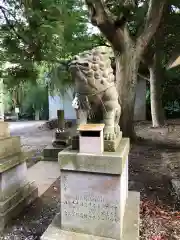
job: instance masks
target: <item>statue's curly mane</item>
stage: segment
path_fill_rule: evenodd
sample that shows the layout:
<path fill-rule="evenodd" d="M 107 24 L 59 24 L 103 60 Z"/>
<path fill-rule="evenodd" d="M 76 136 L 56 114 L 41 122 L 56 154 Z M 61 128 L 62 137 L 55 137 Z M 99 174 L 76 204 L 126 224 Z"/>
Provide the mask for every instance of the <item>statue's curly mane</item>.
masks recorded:
<path fill-rule="evenodd" d="M 113 52 L 111 48 L 104 46 L 101 46 L 94 48 L 91 50 L 82 52 L 74 57 L 69 65 L 69 68 L 71 72 L 75 77 L 78 76 L 79 80 L 80 80 L 82 85 L 88 85 L 92 90 L 93 88 L 95 94 L 102 91 L 106 90 L 110 85 L 114 84 L 115 80 L 114 72 L 112 66 L 111 59 L 113 56 Z"/>

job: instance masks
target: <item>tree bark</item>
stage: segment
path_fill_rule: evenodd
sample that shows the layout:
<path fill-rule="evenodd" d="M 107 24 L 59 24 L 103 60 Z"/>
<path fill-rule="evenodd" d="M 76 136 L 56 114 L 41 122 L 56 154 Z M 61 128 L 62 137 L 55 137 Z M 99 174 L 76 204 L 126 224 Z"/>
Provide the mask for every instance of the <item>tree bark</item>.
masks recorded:
<path fill-rule="evenodd" d="M 123 53 L 121 53 L 121 56 L 117 56 L 116 59 L 116 76 L 117 86 L 119 94 L 119 98 L 121 107 L 121 111 L 120 126 L 125 137 L 130 137 L 133 141 L 136 137 L 136 136 L 134 128 L 134 109 L 136 92 L 137 76 L 139 64 L 140 61 L 138 60 L 135 49 L 131 50 L 133 51 L 130 50 Z"/>
<path fill-rule="evenodd" d="M 163 91 L 162 86 L 163 77 L 161 65 L 157 57 L 157 53 L 155 53 L 155 56 L 153 60 L 153 63 L 150 67 L 149 65 L 150 79 L 150 89 L 151 107 L 152 125 L 154 127 L 159 127 L 163 125 L 164 125 L 165 120 L 165 116 L 162 101 L 162 95 Z"/>

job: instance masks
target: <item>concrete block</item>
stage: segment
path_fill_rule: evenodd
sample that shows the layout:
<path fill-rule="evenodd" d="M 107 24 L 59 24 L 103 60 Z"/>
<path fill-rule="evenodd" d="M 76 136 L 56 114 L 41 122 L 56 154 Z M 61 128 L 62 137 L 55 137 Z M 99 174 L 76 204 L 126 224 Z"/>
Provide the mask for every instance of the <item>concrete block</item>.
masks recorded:
<path fill-rule="evenodd" d="M 22 153 L 15 154 L 5 158 L 1 159 L 0 160 L 0 173 L 4 172 L 16 166 L 16 165 L 20 165 L 19 164 L 24 162 L 28 159 L 27 158 L 24 153 L 20 152 Z"/>
<path fill-rule="evenodd" d="M 3 139 L 0 139 L 0 159 L 5 158 L 14 154 L 19 153 L 21 152 L 21 148 L 20 137 L 18 137 L 14 136 L 16 137 L 11 137 Z"/>
<path fill-rule="evenodd" d="M 9 220 L 18 215 L 22 211 L 24 207 L 31 203 L 38 195 L 38 190 L 34 183 L 30 182 L 27 175 L 28 175 L 27 167 L 26 163 L 26 159 L 22 153 L 18 153 L 18 154 L 9 156 L 11 157 L 4 158 L 0 160 L 0 232 L 5 227 Z"/>
<path fill-rule="evenodd" d="M 6 138 L 10 137 L 10 132 L 8 127 L 8 123 L 6 122 L 0 121 L 0 139 Z"/>
<path fill-rule="evenodd" d="M 27 167 L 26 162 L 23 162 L 5 171 L 0 173 L 0 201 L 1 201 L 8 198 L 12 195 L 22 187 L 28 183 L 27 176 Z"/>

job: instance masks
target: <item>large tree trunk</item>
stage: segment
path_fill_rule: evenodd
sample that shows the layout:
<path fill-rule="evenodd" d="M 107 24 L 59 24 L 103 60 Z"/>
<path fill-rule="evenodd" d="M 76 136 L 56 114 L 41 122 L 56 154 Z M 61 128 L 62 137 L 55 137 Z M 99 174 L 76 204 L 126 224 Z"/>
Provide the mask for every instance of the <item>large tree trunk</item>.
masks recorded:
<path fill-rule="evenodd" d="M 117 56 L 116 59 L 116 76 L 117 86 L 119 94 L 119 98 L 121 107 L 121 113 L 120 126 L 125 137 L 130 137 L 133 141 L 136 137 L 136 136 L 134 128 L 134 110 L 136 91 L 137 77 L 139 62 L 138 58 L 136 56 L 136 50 L 130 51 L 122 53 L 121 52 L 121 56 Z"/>
<path fill-rule="evenodd" d="M 150 91 L 151 105 L 151 109 L 152 123 L 153 127 L 159 127 L 163 125 L 164 125 L 165 118 L 164 111 L 162 103 L 162 91 L 163 93 L 162 86 L 162 77 L 163 77 L 161 73 L 161 66 L 160 66 L 157 64 L 153 64 L 153 65 L 149 67 L 150 75 Z"/>

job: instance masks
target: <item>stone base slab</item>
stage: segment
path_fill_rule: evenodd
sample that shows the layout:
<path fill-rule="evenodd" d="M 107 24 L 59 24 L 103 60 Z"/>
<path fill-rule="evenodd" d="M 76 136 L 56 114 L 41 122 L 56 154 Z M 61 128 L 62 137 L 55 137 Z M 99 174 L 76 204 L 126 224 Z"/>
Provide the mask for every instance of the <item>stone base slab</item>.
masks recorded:
<path fill-rule="evenodd" d="M 15 154 L 2 159 L 0 159 L 0 174 L 20 164 L 24 162 L 26 162 L 27 158 L 23 152 L 22 152 Z"/>
<path fill-rule="evenodd" d="M 34 183 L 32 183 L 27 185 L 25 186 L 27 187 L 22 188 L 18 191 L 10 198 L 3 202 L 0 202 L 0 231 L 2 231 L 5 227 L 8 222 L 13 218 L 17 216 L 23 209 L 34 201 L 38 196 L 38 190 Z"/>
<path fill-rule="evenodd" d="M 116 152 L 105 152 L 102 154 L 91 154 L 81 153 L 80 154 L 78 150 L 73 150 L 69 147 L 60 152 L 59 153 L 58 155 L 60 167 L 61 170 L 75 171 L 86 172 L 90 172 L 108 174 L 121 174 L 123 170 L 124 166 L 125 163 L 128 157 L 130 147 L 130 143 L 128 138 L 122 138 Z"/>
<path fill-rule="evenodd" d="M 123 234 L 121 240 L 139 240 L 139 214 L 140 198 L 140 194 L 137 192 L 132 192 L 130 191 L 128 195 L 128 196 L 125 213 L 123 227 Z M 90 235 L 73 232 L 70 232 L 61 230 L 60 215 L 61 214 L 57 214 L 53 221 L 44 234 L 42 235 L 41 240 L 60 240 L 58 239 L 65 240 L 113 240 L 113 238 L 109 238 L 101 237 Z"/>
<path fill-rule="evenodd" d="M 20 153 L 21 152 L 21 148 L 20 137 L 18 136 L 12 136 L 14 137 L 3 138 L 5 139 L 0 139 L 0 159 L 1 159 L 5 158 L 14 154 Z"/>

